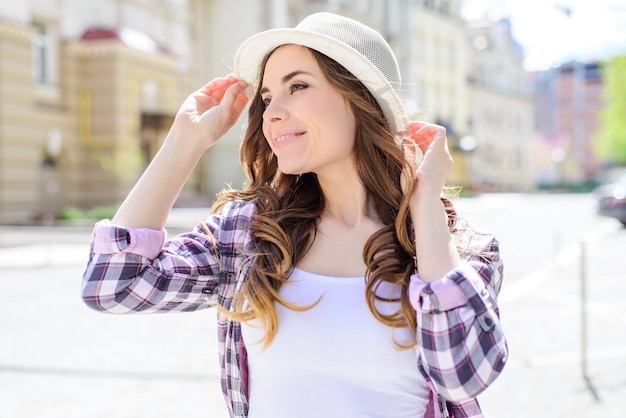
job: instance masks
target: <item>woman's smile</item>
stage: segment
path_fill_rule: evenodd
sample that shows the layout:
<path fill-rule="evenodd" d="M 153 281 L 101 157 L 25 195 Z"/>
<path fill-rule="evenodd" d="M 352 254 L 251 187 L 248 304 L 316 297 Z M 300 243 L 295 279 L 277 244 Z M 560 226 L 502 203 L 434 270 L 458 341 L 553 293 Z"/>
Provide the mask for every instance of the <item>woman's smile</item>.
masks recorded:
<path fill-rule="evenodd" d="M 273 148 L 276 150 L 286 146 L 295 141 L 299 140 L 306 132 L 302 130 L 285 130 L 283 129 L 273 133 Z"/>

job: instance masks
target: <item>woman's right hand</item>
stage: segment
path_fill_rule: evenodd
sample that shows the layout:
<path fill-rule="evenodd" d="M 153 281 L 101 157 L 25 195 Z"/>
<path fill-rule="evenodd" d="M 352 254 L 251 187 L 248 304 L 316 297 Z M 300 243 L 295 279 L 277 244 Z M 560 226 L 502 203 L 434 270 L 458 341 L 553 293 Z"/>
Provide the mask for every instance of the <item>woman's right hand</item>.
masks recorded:
<path fill-rule="evenodd" d="M 233 74 L 223 78 L 219 78 L 212 81 L 199 90 L 191 94 L 181 106 L 163 145 L 117 212 L 112 221 L 116 224 L 132 228 L 162 229 L 173 205 L 189 176 L 205 150 L 213 144 L 231 128 L 240 116 L 248 101 L 244 91 L 247 83 L 239 81 Z"/>
<path fill-rule="evenodd" d="M 225 134 L 237 121 L 249 100 L 245 93 L 246 83 L 237 79 L 233 73 L 224 78 L 216 78 L 197 91 L 188 96 L 180 108 L 176 116 L 170 132 L 176 136 L 180 134 L 187 140 L 195 141 L 202 151 L 206 150 Z"/>

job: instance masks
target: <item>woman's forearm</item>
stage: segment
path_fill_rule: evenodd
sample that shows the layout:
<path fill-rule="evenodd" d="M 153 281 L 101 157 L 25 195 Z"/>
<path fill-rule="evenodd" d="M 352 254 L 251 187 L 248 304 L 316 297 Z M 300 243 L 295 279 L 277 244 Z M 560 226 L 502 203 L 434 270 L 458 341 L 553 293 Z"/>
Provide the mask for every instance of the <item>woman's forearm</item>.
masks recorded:
<path fill-rule="evenodd" d="M 118 210 L 112 221 L 116 224 L 132 228 L 147 228 L 160 230 L 164 227 L 171 209 L 185 183 L 202 155 L 202 151 L 192 145 L 178 134 L 170 131 L 162 147 Z"/>
<path fill-rule="evenodd" d="M 119 209 L 112 221 L 116 224 L 132 228 L 145 228 L 161 230 L 164 226 L 170 211 L 185 183 L 206 149 L 210 147 L 232 127 L 248 103 L 248 99 L 245 93 L 246 83 L 238 80 L 233 74 L 226 77 L 214 79 L 199 90 L 191 94 L 183 103 L 165 140 L 164 144 Z"/>
<path fill-rule="evenodd" d="M 459 254 L 449 229 L 444 205 L 437 194 L 416 196 L 411 206 L 411 216 L 415 230 L 415 240 L 418 271 L 421 279 L 425 282 L 431 282 L 441 278 L 447 273 L 458 266 L 461 261 Z"/>

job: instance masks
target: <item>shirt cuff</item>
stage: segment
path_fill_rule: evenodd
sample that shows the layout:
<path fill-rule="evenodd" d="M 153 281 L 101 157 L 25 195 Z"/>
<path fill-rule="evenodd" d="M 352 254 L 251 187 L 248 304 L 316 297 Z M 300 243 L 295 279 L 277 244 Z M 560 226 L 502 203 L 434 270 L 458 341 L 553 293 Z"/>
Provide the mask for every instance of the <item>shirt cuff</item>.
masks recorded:
<path fill-rule="evenodd" d="M 468 298 L 456 282 L 451 278 L 449 274 L 438 280 L 428 283 L 421 280 L 418 274 L 412 274 L 409 287 L 409 299 L 413 307 L 420 312 L 442 312 L 457 308 L 468 303 Z M 472 276 L 472 273 L 466 271 L 466 269 L 474 270 L 467 261 L 462 260 L 458 267 L 452 271 L 465 276 Z"/>
<path fill-rule="evenodd" d="M 123 252 L 136 254 L 150 259 L 154 259 L 158 256 L 165 241 L 166 233 L 165 229 L 159 230 L 144 228 L 128 228 L 115 225 L 108 220 L 103 220 L 96 223 L 92 237 L 93 249 L 93 253 L 104 254 L 113 254 Z"/>

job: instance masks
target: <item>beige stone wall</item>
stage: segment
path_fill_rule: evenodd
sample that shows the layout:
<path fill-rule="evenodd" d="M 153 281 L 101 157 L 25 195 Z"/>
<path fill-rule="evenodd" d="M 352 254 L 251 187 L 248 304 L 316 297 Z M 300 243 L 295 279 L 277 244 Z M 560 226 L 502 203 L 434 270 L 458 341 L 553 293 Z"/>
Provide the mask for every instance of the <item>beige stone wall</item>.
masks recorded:
<path fill-rule="evenodd" d="M 162 142 L 182 100 L 194 87 L 188 76 L 181 74 L 175 58 L 164 54 L 152 54 L 133 50 L 117 40 L 89 41 L 74 41 L 63 44 L 60 49 L 60 76 L 58 85 L 51 86 L 39 85 L 33 80 L 31 46 L 33 31 L 28 27 L 0 21 L 0 223 L 24 223 L 56 215 L 64 208 L 71 206 L 86 208 L 102 205 L 118 204 L 124 198 Z M 163 121 L 150 137 L 153 143 L 142 145 L 142 115 L 148 115 Z M 187 185 L 186 190 L 200 190 L 203 180 L 198 169 Z"/>
<path fill-rule="evenodd" d="M 81 174 L 76 184 L 80 198 L 80 205 L 85 207 L 120 203 L 134 184 L 162 141 L 183 97 L 191 88 L 187 79 L 177 71 L 175 60 L 170 56 L 149 54 L 133 50 L 114 40 L 78 42 L 67 45 L 68 60 L 74 63 L 72 80 L 77 80 L 76 84 L 66 90 L 72 97 L 69 113 L 75 116 L 77 133 L 75 138 L 76 162 L 73 172 Z M 154 143 L 142 149 L 142 114 L 158 115 L 166 120 L 153 139 Z M 194 177 L 190 185 L 199 180 Z"/>
<path fill-rule="evenodd" d="M 42 141 L 38 127 L 33 123 L 37 117 L 33 114 L 34 88 L 29 70 L 31 58 L 30 45 L 33 34 L 30 28 L 7 22 L 0 22 L 0 220 L 4 222 L 17 220 L 24 216 L 24 208 L 31 215 L 34 211 L 39 199 L 37 185 L 39 181 Z"/>
<path fill-rule="evenodd" d="M 24 223 L 51 218 L 65 208 L 75 206 L 87 209 L 95 206 L 117 204 L 124 198 L 162 142 L 184 97 L 199 85 L 191 80 L 204 70 L 196 64 L 190 52 L 200 40 L 191 38 L 191 10 L 203 1 L 194 0 L 173 11 L 171 4 L 150 5 L 131 1 L 104 0 L 89 8 L 74 2 L 64 1 L 55 2 L 55 7 L 39 2 L 3 9 L 0 18 L 0 223 Z M 120 39 L 80 41 L 80 35 L 93 26 L 109 29 L 133 30 L 134 39 L 125 38 L 118 33 Z M 33 45 L 45 46 L 47 55 L 45 84 L 36 80 L 35 71 L 38 62 Z M 202 189 L 207 180 L 200 167 L 192 176 L 185 190 L 192 194 Z M 136 40 L 143 33 L 152 36 L 153 44 L 146 43 L 147 39 Z M 93 15 L 93 7 L 97 7 L 98 15 Z"/>

